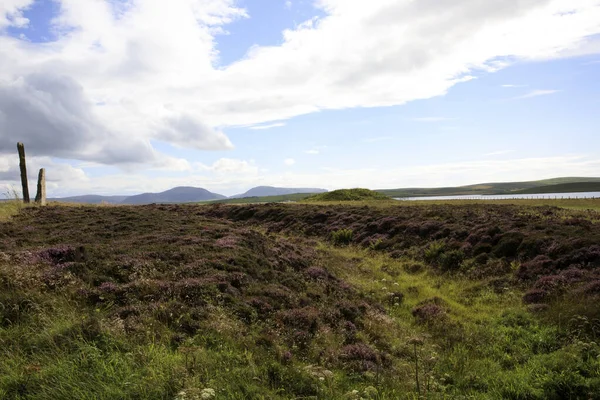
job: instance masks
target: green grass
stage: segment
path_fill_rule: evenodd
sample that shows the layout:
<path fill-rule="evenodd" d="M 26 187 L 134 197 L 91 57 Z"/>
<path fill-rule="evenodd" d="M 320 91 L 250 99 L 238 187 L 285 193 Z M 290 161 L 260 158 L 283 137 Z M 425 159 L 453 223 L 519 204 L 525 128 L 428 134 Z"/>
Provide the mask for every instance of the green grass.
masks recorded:
<path fill-rule="evenodd" d="M 457 206 L 493 204 L 498 205 L 514 205 L 526 207 L 536 207 L 549 206 L 577 210 L 600 210 L 600 199 L 504 199 L 502 200 L 444 200 L 400 201 L 400 206 L 414 206 L 435 205 L 452 205 Z"/>
<path fill-rule="evenodd" d="M 17 200 L 6 200 L 0 202 L 0 221 L 6 221 L 19 212 L 25 205 L 21 201 Z"/>

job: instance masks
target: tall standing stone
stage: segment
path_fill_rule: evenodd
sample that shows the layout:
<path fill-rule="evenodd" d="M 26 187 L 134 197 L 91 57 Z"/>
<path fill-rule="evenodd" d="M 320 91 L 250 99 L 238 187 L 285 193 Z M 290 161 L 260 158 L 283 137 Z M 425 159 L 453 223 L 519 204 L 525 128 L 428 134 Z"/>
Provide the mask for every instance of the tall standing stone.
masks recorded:
<path fill-rule="evenodd" d="M 24 203 L 29 203 L 30 201 L 28 185 L 26 166 L 26 162 L 24 144 L 19 142 L 17 145 L 19 156 L 20 164 L 21 180 L 22 184 L 23 198 Z"/>
<path fill-rule="evenodd" d="M 35 202 L 43 206 L 47 205 L 46 204 L 46 190 L 45 169 L 43 168 L 42 167 L 39 171 L 37 187 L 37 192 L 35 200 Z"/>

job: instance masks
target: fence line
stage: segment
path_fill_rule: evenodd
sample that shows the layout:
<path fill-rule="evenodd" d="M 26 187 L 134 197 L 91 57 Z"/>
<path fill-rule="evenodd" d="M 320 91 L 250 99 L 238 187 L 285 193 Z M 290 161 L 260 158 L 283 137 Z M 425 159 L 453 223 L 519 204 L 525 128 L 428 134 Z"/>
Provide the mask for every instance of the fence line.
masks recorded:
<path fill-rule="evenodd" d="M 467 196 L 463 197 L 455 197 L 449 198 L 446 196 L 433 196 L 413 197 L 395 198 L 396 200 L 413 201 L 426 201 L 430 200 L 433 201 L 438 200 L 442 201 L 463 200 L 535 200 L 595 200 L 600 199 L 598 196 L 585 196 L 579 197 L 575 195 L 563 196 L 552 195 L 547 196 L 543 195 L 532 196 L 514 197 L 497 196 L 491 195 L 487 196 L 484 195 L 476 197 L 471 197 Z"/>

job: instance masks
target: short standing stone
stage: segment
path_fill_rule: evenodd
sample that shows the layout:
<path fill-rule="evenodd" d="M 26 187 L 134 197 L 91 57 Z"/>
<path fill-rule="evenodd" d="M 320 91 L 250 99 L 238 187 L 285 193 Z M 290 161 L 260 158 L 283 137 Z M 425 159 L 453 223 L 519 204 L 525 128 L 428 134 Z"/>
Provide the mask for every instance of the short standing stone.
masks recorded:
<path fill-rule="evenodd" d="M 38 178 L 37 191 L 35 202 L 43 206 L 47 205 L 46 204 L 46 187 L 45 174 L 45 170 L 43 167 L 39 172 Z"/>

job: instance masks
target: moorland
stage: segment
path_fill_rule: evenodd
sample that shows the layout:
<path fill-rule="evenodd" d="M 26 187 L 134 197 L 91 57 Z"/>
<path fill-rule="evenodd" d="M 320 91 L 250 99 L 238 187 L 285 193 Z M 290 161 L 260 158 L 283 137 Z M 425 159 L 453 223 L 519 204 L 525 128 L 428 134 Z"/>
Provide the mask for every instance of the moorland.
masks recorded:
<path fill-rule="evenodd" d="M 289 188 L 266 186 L 255 187 L 243 193 L 228 197 L 202 188 L 182 186 L 173 188 L 159 193 L 146 193 L 135 195 L 107 196 L 91 194 L 59 198 L 51 198 L 50 201 L 66 203 L 101 204 L 119 204 L 136 205 L 157 203 L 170 204 L 201 202 L 233 204 L 265 203 L 270 202 L 297 201 L 303 200 L 316 194 L 328 192 L 324 189 L 312 188 Z M 600 178 L 594 177 L 564 177 L 536 181 L 484 183 L 455 187 L 379 189 L 375 191 L 383 196 L 394 198 L 441 196 L 459 196 L 496 195 L 547 194 L 581 192 L 600 192 Z"/>
<path fill-rule="evenodd" d="M 466 202 L 412 203 L 383 200 L 325 202 L 316 200 L 296 204 L 96 206 L 21 207 L 7 202 L 0 206 L 0 399 L 433 399 L 600 399 L 600 223 L 600 200 L 565 200 L 558 202 Z"/>

